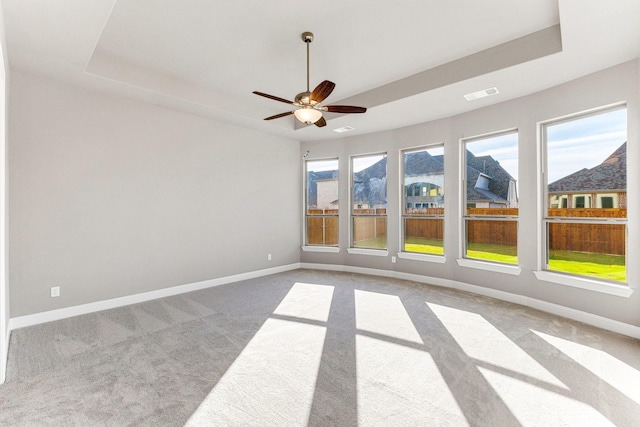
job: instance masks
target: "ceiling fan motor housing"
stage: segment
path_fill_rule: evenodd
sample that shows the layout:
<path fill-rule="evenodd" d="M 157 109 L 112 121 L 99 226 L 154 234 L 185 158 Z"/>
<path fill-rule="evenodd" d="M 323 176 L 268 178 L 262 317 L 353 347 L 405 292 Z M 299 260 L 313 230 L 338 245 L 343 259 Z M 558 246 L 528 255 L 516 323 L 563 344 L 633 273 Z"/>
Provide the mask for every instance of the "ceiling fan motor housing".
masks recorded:
<path fill-rule="evenodd" d="M 310 99 L 311 93 L 312 92 L 308 91 L 307 91 L 297 94 L 294 100 L 296 104 L 305 105 L 314 105 L 318 103 Z"/>

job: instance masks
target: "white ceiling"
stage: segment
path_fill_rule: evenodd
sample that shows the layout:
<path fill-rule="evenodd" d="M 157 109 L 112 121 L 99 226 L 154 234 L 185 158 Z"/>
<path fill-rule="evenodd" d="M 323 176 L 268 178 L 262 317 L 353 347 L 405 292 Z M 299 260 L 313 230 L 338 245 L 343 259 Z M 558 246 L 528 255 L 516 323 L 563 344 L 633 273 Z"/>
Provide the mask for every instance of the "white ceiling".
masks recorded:
<path fill-rule="evenodd" d="M 10 69 L 50 77 L 91 90 L 102 91 L 240 125 L 298 140 L 327 139 L 394 128 L 441 118 L 532 93 L 623 62 L 640 57 L 640 0 L 561 0 L 407 0 L 400 2 L 373 0 L 329 0 L 314 2 L 295 0 L 262 1 L 214 0 L 2 0 Z M 326 79 L 335 82 L 337 87 L 325 103 L 359 105 L 370 108 L 364 115 L 326 115 L 329 124 L 323 129 L 312 126 L 295 129 L 293 116 L 266 122 L 262 118 L 292 109 L 288 105 L 251 94 L 255 90 L 290 99 L 306 89 L 306 47 L 299 35 L 306 30 L 316 34 L 311 49 L 311 88 Z M 500 90 L 499 95 L 468 102 L 462 95 L 495 86 Z M 348 134 L 334 134 L 333 129 L 349 124 L 356 129 Z"/>

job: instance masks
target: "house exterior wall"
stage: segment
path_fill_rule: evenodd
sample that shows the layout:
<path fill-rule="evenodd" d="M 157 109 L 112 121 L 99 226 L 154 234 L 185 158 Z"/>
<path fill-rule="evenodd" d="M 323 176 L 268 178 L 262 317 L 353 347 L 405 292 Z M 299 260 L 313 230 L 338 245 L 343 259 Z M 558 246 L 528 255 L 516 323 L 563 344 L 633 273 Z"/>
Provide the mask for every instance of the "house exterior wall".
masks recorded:
<path fill-rule="evenodd" d="M 548 197 L 548 207 L 553 208 L 563 208 L 561 207 L 563 197 L 567 199 L 567 208 L 576 208 L 575 197 L 582 196 L 586 196 L 590 197 L 591 205 L 586 207 L 593 208 L 601 208 L 600 203 L 601 197 L 609 196 L 613 197 L 614 204 L 613 208 L 627 209 L 627 201 L 626 192 L 618 192 L 605 191 L 601 192 L 582 192 L 573 194 L 567 193 L 550 193 Z"/>
<path fill-rule="evenodd" d="M 338 179 L 332 179 L 328 180 L 316 180 L 317 190 L 317 209 L 333 209 L 337 206 L 333 203 L 337 200 L 338 192 Z"/>

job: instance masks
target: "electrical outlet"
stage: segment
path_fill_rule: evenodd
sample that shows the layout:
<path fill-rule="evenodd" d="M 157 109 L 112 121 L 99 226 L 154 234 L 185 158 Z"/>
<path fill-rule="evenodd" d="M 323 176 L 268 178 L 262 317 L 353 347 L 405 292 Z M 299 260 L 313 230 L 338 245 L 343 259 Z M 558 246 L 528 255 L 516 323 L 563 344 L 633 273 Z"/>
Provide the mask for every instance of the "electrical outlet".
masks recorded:
<path fill-rule="evenodd" d="M 58 286 L 54 287 L 51 287 L 50 294 L 51 297 L 59 297 L 60 295 L 60 287 Z"/>
<path fill-rule="evenodd" d="M 392 263 L 396 263 L 396 258 L 397 257 L 393 256 L 391 258 Z"/>
<path fill-rule="evenodd" d="M 267 258 L 269 262 L 270 261 L 272 260 L 272 254 L 268 254 Z"/>

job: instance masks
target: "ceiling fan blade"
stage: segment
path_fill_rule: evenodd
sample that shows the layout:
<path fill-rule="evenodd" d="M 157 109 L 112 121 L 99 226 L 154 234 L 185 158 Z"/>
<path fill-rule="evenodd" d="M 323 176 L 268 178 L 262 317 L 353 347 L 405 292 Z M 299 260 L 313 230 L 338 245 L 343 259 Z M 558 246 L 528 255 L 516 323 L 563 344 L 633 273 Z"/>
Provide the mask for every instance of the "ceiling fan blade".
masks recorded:
<path fill-rule="evenodd" d="M 287 100 L 283 98 L 278 97 L 264 93 L 256 91 L 253 91 L 254 94 L 268 98 L 274 100 L 289 104 L 294 104 L 294 102 Z"/>
<path fill-rule="evenodd" d="M 328 111 L 326 112 L 339 113 L 364 113 L 368 110 L 367 109 L 363 107 L 352 106 L 338 105 L 334 105 L 330 106 L 325 106 L 321 109 Z"/>
<path fill-rule="evenodd" d="M 325 80 L 318 85 L 313 91 L 310 96 L 310 100 L 317 102 L 315 103 L 320 103 L 329 96 L 335 87 L 335 83 L 331 82 L 332 81 Z"/>
<path fill-rule="evenodd" d="M 323 127 L 327 125 L 326 121 L 323 116 L 321 118 L 317 120 L 314 124 L 318 127 Z"/>
<path fill-rule="evenodd" d="M 290 111 L 288 112 L 282 113 L 265 118 L 264 120 L 271 120 L 283 117 L 290 115 L 294 113 L 294 111 Z"/>

